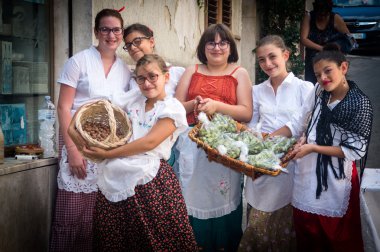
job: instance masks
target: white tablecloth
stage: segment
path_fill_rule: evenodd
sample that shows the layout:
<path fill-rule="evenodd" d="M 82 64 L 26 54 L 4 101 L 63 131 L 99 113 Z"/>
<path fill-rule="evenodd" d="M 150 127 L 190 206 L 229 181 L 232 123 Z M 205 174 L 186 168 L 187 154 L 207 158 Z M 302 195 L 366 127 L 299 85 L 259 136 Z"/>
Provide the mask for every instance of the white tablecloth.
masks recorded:
<path fill-rule="evenodd" d="M 363 238 L 364 246 L 366 252 L 376 252 L 380 251 L 380 169 L 370 168 L 366 168 L 364 171 L 361 184 L 360 201 L 362 229 Z"/>

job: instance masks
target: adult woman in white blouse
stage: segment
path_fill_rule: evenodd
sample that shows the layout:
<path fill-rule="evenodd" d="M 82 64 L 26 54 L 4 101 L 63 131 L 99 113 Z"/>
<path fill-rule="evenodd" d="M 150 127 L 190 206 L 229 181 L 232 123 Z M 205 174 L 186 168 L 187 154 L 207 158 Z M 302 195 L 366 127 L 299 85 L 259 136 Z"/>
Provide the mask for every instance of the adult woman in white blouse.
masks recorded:
<path fill-rule="evenodd" d="M 294 168 L 294 164 L 292 161 L 288 166 L 289 174 L 283 173 L 275 177 L 264 175 L 255 179 L 247 178 L 245 189 L 247 202 L 252 208 L 249 214 L 249 222 L 240 244 L 239 250 L 244 251 L 249 247 L 254 251 L 291 251 L 295 250 L 295 236 L 293 231 L 292 208 L 290 204 L 292 195 Z M 299 112 L 304 102 L 305 98 L 313 88 L 312 83 L 304 81 L 294 76 L 293 72 L 288 72 L 287 65 L 290 53 L 281 37 L 276 35 L 269 35 L 260 40 L 256 50 L 257 57 L 260 67 L 269 77 L 269 79 L 260 84 L 253 87 L 253 116 L 249 126 L 254 129 L 260 124 L 261 132 L 270 133 L 280 128 L 288 122 L 293 114 Z"/>
<path fill-rule="evenodd" d="M 92 244 L 93 211 L 98 188 L 97 184 L 98 174 L 96 164 L 85 160 L 67 133 L 67 130 L 73 115 L 80 106 L 89 101 L 104 98 L 112 100 L 119 94 L 127 91 L 130 78 L 130 72 L 127 66 L 115 53 L 122 40 L 123 35 L 123 19 L 118 11 L 111 9 L 103 9 L 96 15 L 94 33 L 99 42 L 97 46 L 93 46 L 76 54 L 67 61 L 58 80 L 60 84 L 60 90 L 57 110 L 64 143 L 58 176 L 58 190 L 55 209 L 55 214 L 52 227 L 51 251 L 93 251 Z"/>

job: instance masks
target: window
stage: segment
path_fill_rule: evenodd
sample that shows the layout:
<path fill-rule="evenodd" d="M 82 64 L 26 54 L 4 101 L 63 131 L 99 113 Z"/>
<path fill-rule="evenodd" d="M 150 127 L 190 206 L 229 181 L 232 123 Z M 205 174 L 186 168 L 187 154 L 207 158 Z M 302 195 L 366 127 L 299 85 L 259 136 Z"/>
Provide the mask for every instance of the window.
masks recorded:
<path fill-rule="evenodd" d="M 38 126 L 37 111 L 44 99 L 45 95 L 52 94 L 50 82 L 50 50 L 51 46 L 50 31 L 51 26 L 50 17 L 49 0 L 0 0 L 0 121 L 4 137 L 5 146 L 8 147 L 32 143 L 38 143 Z"/>
<path fill-rule="evenodd" d="M 221 23 L 225 24 L 226 25 L 230 28 L 231 28 L 231 15 L 232 9 L 231 4 L 231 0 L 208 0 L 207 2 L 206 17 L 206 27 L 212 24 Z"/>

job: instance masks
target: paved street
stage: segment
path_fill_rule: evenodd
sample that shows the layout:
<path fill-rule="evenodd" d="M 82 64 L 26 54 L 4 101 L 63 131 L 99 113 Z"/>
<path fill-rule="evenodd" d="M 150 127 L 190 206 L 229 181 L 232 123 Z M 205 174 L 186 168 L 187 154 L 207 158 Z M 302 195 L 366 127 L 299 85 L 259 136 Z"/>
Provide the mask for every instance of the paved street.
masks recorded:
<path fill-rule="evenodd" d="M 361 50 L 348 56 L 348 60 L 350 61 L 350 66 L 348 79 L 355 81 L 362 90 L 368 95 L 371 100 L 374 110 L 374 124 L 373 124 L 371 140 L 369 154 L 366 167 L 376 168 L 380 168 L 380 49 L 373 49 L 369 50 Z"/>

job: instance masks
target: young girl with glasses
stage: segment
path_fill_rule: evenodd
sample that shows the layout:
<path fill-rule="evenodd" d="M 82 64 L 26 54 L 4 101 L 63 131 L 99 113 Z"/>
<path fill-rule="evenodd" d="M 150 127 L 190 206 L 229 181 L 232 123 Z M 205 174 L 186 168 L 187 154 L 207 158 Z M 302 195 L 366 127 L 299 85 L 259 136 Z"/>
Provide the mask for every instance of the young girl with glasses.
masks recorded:
<path fill-rule="evenodd" d="M 305 104 L 302 108 L 302 113 L 295 116 L 283 127 L 272 135 L 300 136 L 304 131 L 308 142 L 295 150 L 298 167 L 295 171 L 294 186 L 292 204 L 294 208 L 294 219 L 297 241 L 297 250 L 302 251 L 363 251 L 363 244 L 361 230 L 359 200 L 359 180 L 355 161 L 360 159 L 360 168 L 364 170 L 370 138 L 373 118 L 373 109 L 369 99 L 354 82 L 346 79 L 349 65 L 345 57 L 339 50 L 337 44 L 328 44 L 313 59 L 314 70 L 318 83 L 307 99 Z"/>
<path fill-rule="evenodd" d="M 150 28 L 145 25 L 139 23 L 135 23 L 125 28 L 123 37 L 125 44 L 122 48 L 130 55 L 132 59 L 136 62 L 142 57 L 147 54 L 153 54 L 155 46 L 155 41 L 153 32 Z M 174 66 L 167 62 L 168 69 L 169 73 L 169 78 L 168 82 L 165 86 L 166 94 L 170 96 L 174 96 L 177 85 L 181 77 L 185 70 L 184 67 Z M 174 146 L 170 157 L 168 162 L 172 167 L 178 154 L 175 150 L 175 146 Z M 135 89 L 140 90 L 134 78 L 132 78 L 130 82 L 130 89 Z M 177 168 L 174 168 L 177 175 L 178 173 Z"/>
<path fill-rule="evenodd" d="M 124 34 L 123 36 L 125 44 L 123 48 L 130 56 L 135 63 L 142 57 L 146 54 L 150 54 L 154 53 L 155 41 L 153 32 L 150 28 L 142 24 L 136 23 L 131 25 L 124 29 Z M 165 88 L 167 95 L 173 96 L 179 80 L 185 70 L 183 67 L 175 66 L 171 66 L 171 64 L 167 63 L 169 67 L 170 78 Z M 131 79 L 130 86 L 131 89 L 139 89 L 134 79 Z"/>
<path fill-rule="evenodd" d="M 239 251 L 295 251 L 296 244 L 293 223 L 291 200 L 292 195 L 294 171 L 296 165 L 294 162 L 290 162 L 287 167 L 288 173 L 281 173 L 277 176 L 263 175 L 254 179 L 247 176 L 245 187 L 245 194 L 248 205 L 251 209 L 248 211 L 248 224 L 239 246 Z M 253 117 L 248 127 L 255 129 L 260 125 L 260 131 L 266 133 L 271 133 L 284 125 L 291 117 L 295 113 L 299 113 L 308 95 L 313 89 L 312 83 L 297 78 L 292 72 L 288 71 L 290 52 L 281 37 L 276 35 L 269 35 L 259 40 L 256 50 L 256 55 L 260 68 L 270 77 L 265 81 L 257 85 L 253 86 Z"/>
<path fill-rule="evenodd" d="M 190 140 L 186 131 L 179 137 L 177 148 L 180 152 L 178 163 L 180 180 L 188 211 L 200 251 L 236 251 L 242 232 L 241 226 L 242 222 L 242 174 L 221 164 L 209 161 L 205 152 Z M 228 27 L 222 24 L 208 26 L 202 35 L 197 48 L 198 59 L 203 63 L 187 68 L 181 79 L 176 91 L 176 96 L 186 108 L 188 124 L 193 126 L 196 122 L 195 110 L 211 115 L 216 112 L 228 115 L 238 121 L 249 122 L 252 115 L 252 105 L 251 82 L 247 71 L 243 68 L 236 65 L 238 58 L 237 48 L 233 37 Z"/>
<path fill-rule="evenodd" d="M 60 147 L 64 143 L 60 157 L 58 177 L 58 189 L 55 210 L 55 214 L 53 219 L 50 251 L 92 251 L 92 233 L 93 211 L 97 190 L 98 165 L 84 159 L 68 135 L 67 130 L 73 114 L 81 105 L 95 99 L 105 98 L 112 101 L 116 94 L 127 92 L 130 78 L 130 72 L 126 64 L 116 55 L 116 51 L 122 40 L 123 19 L 118 11 L 110 9 L 103 9 L 96 15 L 94 32 L 99 44 L 76 54 L 66 62 L 58 79 L 60 89 L 57 109 L 61 135 L 64 139 L 60 141 Z"/>
<path fill-rule="evenodd" d="M 89 148 L 82 146 L 85 156 L 98 159 L 106 159 L 98 164 L 102 171 L 99 176 L 98 183 L 100 190 L 97 195 L 94 217 L 94 242 L 96 251 L 196 251 L 196 245 L 192 229 L 189 222 L 184 201 L 178 181 L 171 168 L 166 161 L 170 154 L 171 149 L 179 134 L 187 129 L 186 114 L 184 108 L 178 100 L 167 95 L 165 91 L 165 86 L 170 77 L 165 63 L 162 58 L 156 55 L 145 55 L 137 63 L 135 73 L 140 90 L 131 90 L 116 102 L 124 107 L 131 121 L 133 134 L 129 143 L 111 150 L 105 150 L 93 147 Z M 73 122 L 70 126 L 70 134 L 77 134 Z"/>

